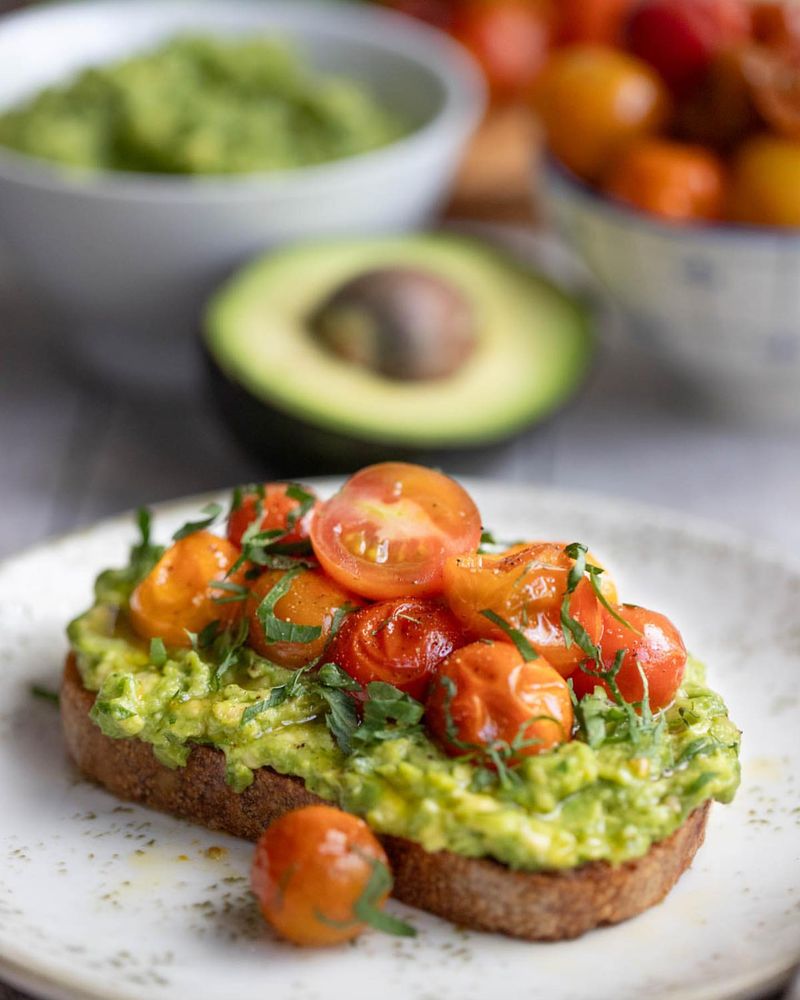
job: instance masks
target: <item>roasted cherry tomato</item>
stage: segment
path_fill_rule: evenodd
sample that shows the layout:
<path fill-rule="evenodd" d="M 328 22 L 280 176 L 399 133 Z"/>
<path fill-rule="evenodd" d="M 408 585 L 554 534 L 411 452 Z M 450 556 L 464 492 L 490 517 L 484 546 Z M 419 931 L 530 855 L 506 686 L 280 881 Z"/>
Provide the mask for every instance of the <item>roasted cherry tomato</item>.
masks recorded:
<path fill-rule="evenodd" d="M 363 820 L 330 806 L 312 805 L 289 812 L 271 824 L 258 840 L 251 875 L 251 885 L 265 919 L 285 939 L 302 946 L 324 946 L 337 944 L 358 936 L 366 927 L 355 911 L 359 900 L 366 900 L 365 892 L 378 865 L 388 874 L 388 860 L 382 847 Z M 382 907 L 388 895 L 387 888 L 372 905 Z"/>
<path fill-rule="evenodd" d="M 750 5 L 744 0 L 641 0 L 633 12 L 627 26 L 627 42 L 630 50 L 657 70 L 676 94 L 683 96 L 702 82 L 715 56 L 723 50 L 748 41 L 751 32 Z"/>
<path fill-rule="evenodd" d="M 239 556 L 239 550 L 230 542 L 207 531 L 197 531 L 174 543 L 132 593 L 130 601 L 130 617 L 135 630 L 145 638 L 161 638 L 167 646 L 188 647 L 191 643 L 186 630 L 197 633 L 216 620 L 227 621 L 237 614 L 238 604 L 218 603 L 214 599 L 229 596 L 223 590 L 214 587 L 214 583 L 222 581 Z"/>
<path fill-rule="evenodd" d="M 724 166 L 717 156 L 705 148 L 656 138 L 649 138 L 636 141 L 626 148 L 610 169 L 605 188 L 610 195 L 638 209 L 667 219 L 683 221 L 720 219 L 724 211 L 726 198 L 726 179 Z"/>
<path fill-rule="evenodd" d="M 534 542 L 514 549 L 504 555 L 470 555 L 451 558 L 444 567 L 444 594 L 449 606 L 471 635 L 494 639 L 508 639 L 503 629 L 483 614 L 487 609 L 508 625 L 521 631 L 537 652 L 565 677 L 573 673 L 585 656 L 576 644 L 566 645 L 561 622 L 561 607 L 567 588 L 569 571 L 574 562 L 565 554 L 563 546 L 554 543 Z M 582 625 L 593 642 L 599 641 L 602 629 L 601 606 L 588 580 L 583 578 L 574 591 L 569 602 L 570 615 Z"/>
<path fill-rule="evenodd" d="M 260 523 L 260 531 L 279 531 L 285 533 L 279 540 L 282 545 L 295 545 L 308 540 L 309 528 L 316 504 L 290 526 L 289 522 L 292 517 L 296 518 L 302 501 L 287 494 L 287 490 L 291 490 L 294 484 L 284 483 L 269 483 L 264 486 L 263 497 L 254 491 L 248 491 L 242 496 L 240 504 L 232 510 L 228 522 L 227 535 L 230 541 L 240 546 L 244 532 L 255 519 L 260 508 L 262 513 Z M 313 491 L 306 487 L 302 487 L 303 492 L 313 496 Z"/>
<path fill-rule="evenodd" d="M 569 46 L 555 55 L 544 72 L 537 88 L 535 102 L 542 119 L 549 148 L 558 160 L 585 180 L 598 180 L 616 154 L 630 139 L 658 131 L 666 123 L 670 105 L 665 86 L 654 70 L 645 63 L 627 54 L 607 47 L 592 45 Z"/>
<path fill-rule="evenodd" d="M 440 473 L 420 466 L 402 463 L 385 463 L 365 468 L 350 478 L 336 495 L 322 505 L 312 521 L 311 538 L 315 555 L 327 572 L 342 585 L 368 598 L 381 599 L 435 594 L 441 591 L 443 563 L 447 557 L 477 548 L 481 531 L 479 512 L 468 494 L 455 481 Z"/>
<path fill-rule="evenodd" d="M 687 653 L 680 633 L 664 615 L 632 605 L 620 605 L 617 611 L 631 627 L 627 628 L 604 610 L 603 614 L 604 628 L 600 647 L 603 660 L 602 669 L 611 668 L 619 651 L 626 650 L 620 671 L 616 679 L 622 697 L 628 702 L 641 702 L 644 696 L 644 688 L 639 668 L 644 672 L 648 684 L 650 708 L 654 711 L 664 708 L 673 701 L 684 675 Z M 591 693 L 597 684 L 611 693 L 608 684 L 579 670 L 572 677 L 573 687 L 578 698 Z M 587 664 L 588 669 L 597 670 L 597 665 L 593 662 Z"/>
<path fill-rule="evenodd" d="M 434 600 L 422 598 L 402 598 L 375 604 L 349 616 L 328 650 L 327 658 L 336 663 L 363 685 L 376 681 L 385 681 L 418 699 L 423 698 L 439 663 L 455 649 L 465 643 L 462 626 L 445 606 Z"/>
<path fill-rule="evenodd" d="M 558 0 L 558 20 L 559 24 L 558 39 L 561 44 L 592 43 L 615 45 L 621 41 L 625 20 L 636 0 Z"/>
<path fill-rule="evenodd" d="M 308 641 L 270 640 L 259 617 L 258 610 L 264 599 L 287 575 L 283 570 L 265 571 L 251 586 L 251 595 L 246 602 L 246 611 L 250 619 L 249 643 L 261 655 L 273 662 L 288 668 L 299 668 L 321 655 L 330 636 L 337 610 L 346 606 L 360 606 L 360 599 L 317 570 L 305 569 L 293 576 L 288 582 L 288 591 L 275 602 L 273 613 L 281 622 L 306 628 L 317 634 L 308 636 Z"/>
<path fill-rule="evenodd" d="M 479 641 L 458 649 L 441 664 L 426 705 L 425 717 L 430 731 L 443 748 L 452 755 L 468 754 L 476 749 L 506 744 L 513 749 L 509 762 L 518 762 L 522 757 L 538 754 L 570 739 L 573 719 L 573 713 L 568 685 L 558 672 L 541 659 L 526 662 L 515 646 L 507 642 Z"/>
<path fill-rule="evenodd" d="M 493 95 L 500 98 L 511 98 L 523 95 L 529 91 L 543 68 L 549 53 L 553 26 L 550 7 L 541 0 L 465 0 L 455 8 L 450 30 L 475 57 L 484 71 Z"/>
<path fill-rule="evenodd" d="M 773 136 L 761 135 L 748 141 L 740 149 L 734 161 L 731 202 L 732 215 L 735 220 L 749 224 L 788 227 L 800 227 L 800 142 Z"/>

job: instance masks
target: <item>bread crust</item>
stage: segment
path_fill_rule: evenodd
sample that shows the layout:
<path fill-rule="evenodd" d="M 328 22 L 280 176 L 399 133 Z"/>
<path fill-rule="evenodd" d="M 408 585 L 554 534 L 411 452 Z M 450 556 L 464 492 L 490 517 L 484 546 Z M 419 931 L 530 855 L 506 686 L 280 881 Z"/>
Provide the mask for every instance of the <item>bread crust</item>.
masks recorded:
<path fill-rule="evenodd" d="M 428 852 L 412 841 L 392 836 L 380 836 L 393 867 L 395 898 L 468 928 L 501 933 L 529 940 L 557 941 L 576 937 L 596 927 L 625 921 L 661 901 L 688 867 L 703 840 L 710 803 L 706 803 L 691 814 L 678 830 L 654 846 L 643 857 L 617 865 L 594 861 L 566 871 L 520 872 L 489 859 L 468 858 L 448 851 Z M 283 776 L 264 766 L 256 771 L 252 786 L 237 794 L 225 782 L 225 758 L 221 750 L 201 745 L 192 747 L 186 766 L 172 771 L 157 760 L 149 744 L 136 739 L 116 740 L 107 737 L 88 717 L 95 695 L 84 688 L 72 655 L 67 659 L 61 691 L 61 712 L 66 745 L 79 770 L 118 797 L 197 822 L 209 828 L 255 841 L 267 825 L 290 809 L 321 802 L 298 778 Z"/>

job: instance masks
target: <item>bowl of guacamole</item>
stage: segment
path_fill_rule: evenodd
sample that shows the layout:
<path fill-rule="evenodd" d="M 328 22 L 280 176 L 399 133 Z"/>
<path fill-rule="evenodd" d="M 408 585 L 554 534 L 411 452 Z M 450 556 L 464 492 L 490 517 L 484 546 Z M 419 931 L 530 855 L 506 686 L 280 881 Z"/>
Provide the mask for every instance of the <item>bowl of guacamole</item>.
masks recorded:
<path fill-rule="evenodd" d="M 56 310 L 59 335 L 77 346 L 88 367 L 113 367 L 130 379 L 185 371 L 193 365 L 191 337 L 202 300 L 220 278 L 254 252 L 286 243 L 345 234 L 406 231 L 427 224 L 445 197 L 464 146 L 482 114 L 484 95 L 480 74 L 461 48 L 437 31 L 388 10 L 326 0 L 85 0 L 41 6 L 0 17 L 0 238 L 41 300 Z"/>

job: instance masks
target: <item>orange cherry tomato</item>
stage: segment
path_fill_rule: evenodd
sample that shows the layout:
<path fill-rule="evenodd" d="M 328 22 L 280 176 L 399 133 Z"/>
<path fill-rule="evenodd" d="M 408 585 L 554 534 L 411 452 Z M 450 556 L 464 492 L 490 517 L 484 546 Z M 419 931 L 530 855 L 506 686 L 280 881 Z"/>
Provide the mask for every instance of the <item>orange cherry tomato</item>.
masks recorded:
<path fill-rule="evenodd" d="M 512 755 L 510 762 L 548 750 L 570 739 L 573 720 L 573 712 L 568 685 L 558 672 L 541 659 L 526 662 L 515 646 L 507 642 L 480 641 L 458 649 L 441 664 L 426 705 L 425 719 L 432 734 L 447 753 L 457 756 L 500 743 L 519 746 Z"/>
<path fill-rule="evenodd" d="M 310 522 L 317 504 L 289 529 L 289 516 L 301 506 L 301 501 L 286 494 L 292 483 L 269 483 L 264 485 L 264 496 L 260 497 L 255 491 L 249 491 L 244 494 L 238 507 L 232 510 L 228 520 L 227 537 L 236 545 L 241 546 L 242 536 L 245 531 L 256 518 L 259 504 L 263 512 L 260 523 L 260 531 L 278 531 L 285 532 L 285 536 L 279 539 L 282 545 L 291 545 L 301 543 L 308 539 Z M 313 491 L 306 487 L 302 487 L 305 492 L 313 495 Z"/>
<path fill-rule="evenodd" d="M 450 31 L 474 55 L 484 72 L 493 96 L 504 99 L 522 96 L 529 91 L 544 67 L 551 46 L 553 19 L 549 6 L 542 0 L 466 0 L 455 9 Z"/>
<path fill-rule="evenodd" d="M 644 672 L 648 684 L 650 708 L 655 711 L 665 708 L 673 701 L 684 675 L 687 658 L 686 649 L 680 633 L 665 615 L 632 605 L 620 605 L 617 610 L 632 628 L 628 628 L 604 610 L 603 614 L 604 630 L 600 646 L 604 670 L 612 667 L 619 650 L 626 650 L 620 671 L 616 679 L 622 697 L 628 702 L 641 702 L 644 696 L 644 688 L 639 668 Z M 574 691 L 579 698 L 592 692 L 597 684 L 611 694 L 608 684 L 579 670 L 572 677 Z M 586 667 L 596 671 L 597 665 L 592 661 Z"/>
<path fill-rule="evenodd" d="M 263 657 L 284 667 L 295 669 L 305 665 L 322 654 L 328 641 L 337 610 L 347 605 L 361 606 L 360 599 L 317 570 L 306 569 L 292 578 L 285 596 L 279 597 L 274 608 L 274 615 L 283 622 L 318 630 L 319 634 L 308 641 L 270 641 L 258 617 L 258 609 L 265 597 L 287 574 L 282 570 L 267 570 L 250 586 L 251 594 L 246 603 L 246 612 L 250 620 L 249 644 Z"/>
<path fill-rule="evenodd" d="M 585 180 L 597 180 L 603 175 L 612 159 L 626 143 L 634 138 L 660 131 L 669 117 L 670 103 L 665 86 L 654 70 L 645 63 L 626 53 L 598 45 L 575 45 L 558 52 L 549 63 L 537 87 L 535 103 L 540 113 L 550 151 L 566 166 Z"/>
<path fill-rule="evenodd" d="M 312 521 L 311 540 L 315 555 L 325 570 L 342 585 L 365 597 L 376 599 L 432 595 L 441 591 L 443 563 L 447 557 L 477 548 L 481 532 L 480 515 L 473 501 L 459 484 L 441 473 L 420 466 L 403 463 L 384 463 L 365 468 L 350 478 L 336 495 L 323 504 Z"/>
<path fill-rule="evenodd" d="M 621 41 L 625 19 L 637 0 L 559 0 L 558 7 L 559 26 L 558 41 L 562 44 L 584 43 L 588 42 L 611 45 L 616 45 Z"/>
<path fill-rule="evenodd" d="M 434 600 L 422 598 L 402 598 L 375 604 L 349 616 L 331 645 L 326 657 L 336 663 L 364 686 L 373 681 L 386 681 L 417 699 L 423 698 L 441 660 L 466 642 L 461 625 L 445 606 Z"/>
<path fill-rule="evenodd" d="M 732 179 L 731 214 L 734 219 L 747 224 L 786 227 L 800 227 L 800 142 L 774 136 L 761 135 L 746 142 L 739 150 L 734 162 Z"/>
<path fill-rule="evenodd" d="M 330 806 L 314 805 L 288 812 L 270 825 L 258 841 L 251 873 L 251 885 L 264 918 L 286 940 L 302 946 L 330 946 L 355 938 L 366 928 L 355 912 L 358 901 L 363 898 L 376 864 L 388 869 L 388 859 L 379 842 L 363 820 Z M 388 895 L 387 889 L 374 904 L 382 908 Z"/>
<path fill-rule="evenodd" d="M 537 652 L 565 678 L 574 672 L 585 655 L 576 644 L 567 645 L 564 639 L 560 616 L 572 561 L 565 553 L 563 546 L 553 543 L 535 542 L 519 547 L 504 555 L 470 555 L 451 558 L 444 566 L 444 595 L 449 606 L 471 635 L 500 640 L 508 638 L 503 629 L 482 613 L 487 610 L 502 618 L 506 624 L 521 631 Z M 584 627 L 593 643 L 599 641 L 602 629 L 601 606 L 588 580 L 583 578 L 574 591 L 569 602 L 569 613 Z"/>
<path fill-rule="evenodd" d="M 136 631 L 145 638 L 160 638 L 167 646 L 188 647 L 191 643 L 186 631 L 198 633 L 215 620 L 230 621 L 238 612 L 241 606 L 236 603 L 219 604 L 213 599 L 228 596 L 223 590 L 214 587 L 214 583 L 222 581 L 241 553 L 232 543 L 207 531 L 197 531 L 174 543 L 132 593 L 129 610 L 131 621 Z M 236 576 L 232 582 L 242 583 Z"/>
<path fill-rule="evenodd" d="M 676 221 L 707 220 L 719 219 L 723 215 L 726 198 L 726 178 L 724 166 L 717 156 L 705 148 L 656 138 L 647 138 L 636 141 L 626 148 L 612 166 L 606 181 L 605 190 L 615 198 L 645 212 Z"/>

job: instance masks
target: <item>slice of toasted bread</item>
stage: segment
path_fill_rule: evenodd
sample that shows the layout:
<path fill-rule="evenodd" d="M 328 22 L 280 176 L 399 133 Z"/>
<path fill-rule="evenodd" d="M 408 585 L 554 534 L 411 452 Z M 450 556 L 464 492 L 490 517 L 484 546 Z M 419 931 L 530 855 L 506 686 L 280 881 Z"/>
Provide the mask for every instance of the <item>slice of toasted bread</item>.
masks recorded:
<path fill-rule="evenodd" d="M 380 837 L 393 866 L 395 898 L 469 928 L 497 932 L 531 940 L 558 940 L 574 938 L 597 926 L 617 923 L 634 916 L 663 899 L 689 865 L 704 838 L 709 803 L 693 812 L 681 827 L 642 857 L 617 866 L 595 861 L 567 871 L 519 872 L 491 860 L 467 858 L 448 851 L 429 853 L 413 841 L 391 836 Z M 61 693 L 61 713 L 68 750 L 82 772 L 119 797 L 192 820 L 210 828 L 255 841 L 270 822 L 291 809 L 321 801 L 296 778 L 283 776 L 266 767 L 259 769 L 251 786 L 240 794 L 226 785 L 224 753 L 202 744 L 192 749 L 186 766 L 173 771 L 157 761 L 150 745 L 137 739 L 115 740 L 106 737 L 88 716 L 95 696 L 84 688 L 72 657 L 67 660 Z"/>

